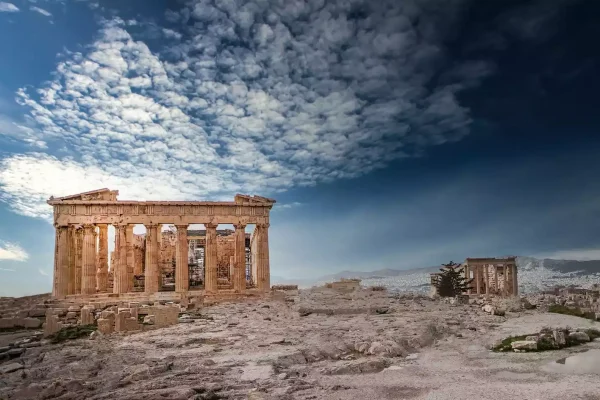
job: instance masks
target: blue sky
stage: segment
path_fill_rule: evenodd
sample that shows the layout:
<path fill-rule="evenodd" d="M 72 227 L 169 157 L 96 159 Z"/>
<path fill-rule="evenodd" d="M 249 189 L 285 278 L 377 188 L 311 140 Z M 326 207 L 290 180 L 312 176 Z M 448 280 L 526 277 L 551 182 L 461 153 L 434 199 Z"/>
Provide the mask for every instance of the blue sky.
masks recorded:
<path fill-rule="evenodd" d="M 54 233 L 45 199 L 105 187 L 120 190 L 120 199 L 232 199 L 236 192 L 275 197 L 278 202 L 272 213 L 270 236 L 272 275 L 290 278 L 314 277 L 339 271 L 423 267 L 472 256 L 531 255 L 584 259 L 600 257 L 600 205 L 598 117 L 599 58 L 594 41 L 600 30 L 594 19 L 600 8 L 595 2 L 578 0 L 485 2 L 470 0 L 350 1 L 240 0 L 140 1 L 0 1 L 0 296 L 48 292 L 51 287 Z"/>

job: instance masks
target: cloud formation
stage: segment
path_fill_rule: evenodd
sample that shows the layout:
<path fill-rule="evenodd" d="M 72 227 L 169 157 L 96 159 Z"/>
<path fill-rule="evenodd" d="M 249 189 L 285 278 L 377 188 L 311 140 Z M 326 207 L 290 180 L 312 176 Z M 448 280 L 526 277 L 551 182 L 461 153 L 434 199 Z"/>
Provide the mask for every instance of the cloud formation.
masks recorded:
<path fill-rule="evenodd" d="M 19 12 L 19 8 L 13 4 L 12 3 L 4 2 L 0 2 L 0 12 Z"/>
<path fill-rule="evenodd" d="M 29 257 L 26 251 L 17 244 L 13 243 L 0 241 L 0 261 L 6 260 L 15 261 L 26 261 Z"/>
<path fill-rule="evenodd" d="M 49 218 L 50 209 L 42 202 L 51 195 L 62 195 L 106 186 L 121 189 L 123 198 L 169 199 L 222 198 L 238 191 L 268 194 L 292 187 L 360 176 L 399 158 L 413 156 L 428 147 L 459 140 L 469 133 L 470 111 L 458 103 L 457 94 L 474 85 L 492 71 L 483 63 L 470 61 L 446 67 L 442 39 L 461 9 L 462 1 L 425 0 L 421 1 L 298 1 L 215 2 L 189 1 L 182 9 L 166 11 L 168 25 L 159 30 L 167 44 L 163 48 L 151 49 L 135 31 L 143 23 L 115 18 L 103 22 L 96 40 L 82 52 L 68 52 L 56 69 L 55 78 L 38 88 L 21 88 L 16 100 L 29 110 L 29 121 L 37 127 L 30 141 L 63 151 L 49 154 L 36 153 L 12 156 L 2 161 L 0 176 L 1 198 L 20 214 Z"/>
<path fill-rule="evenodd" d="M 38 13 L 43 15 L 47 17 L 51 17 L 52 15 L 53 14 L 46 10 L 36 6 L 32 6 L 31 8 L 30 6 L 30 10 Z"/>

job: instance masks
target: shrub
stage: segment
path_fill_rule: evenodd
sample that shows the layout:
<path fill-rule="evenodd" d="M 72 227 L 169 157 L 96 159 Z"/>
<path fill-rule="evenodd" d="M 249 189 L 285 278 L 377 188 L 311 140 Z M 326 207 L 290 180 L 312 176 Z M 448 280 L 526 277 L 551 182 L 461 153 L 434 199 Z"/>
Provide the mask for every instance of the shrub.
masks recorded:
<path fill-rule="evenodd" d="M 56 344 L 67 340 L 71 340 L 89 336 L 91 332 L 96 331 L 98 326 L 92 325 L 79 325 L 75 326 L 64 327 L 57 332 L 49 336 L 50 342 Z"/>
<path fill-rule="evenodd" d="M 567 315 L 571 315 L 591 320 L 596 321 L 596 316 L 594 312 L 583 312 L 580 308 L 576 307 L 572 308 L 562 305 L 558 304 L 550 305 L 548 311 L 554 313 L 562 314 Z"/>

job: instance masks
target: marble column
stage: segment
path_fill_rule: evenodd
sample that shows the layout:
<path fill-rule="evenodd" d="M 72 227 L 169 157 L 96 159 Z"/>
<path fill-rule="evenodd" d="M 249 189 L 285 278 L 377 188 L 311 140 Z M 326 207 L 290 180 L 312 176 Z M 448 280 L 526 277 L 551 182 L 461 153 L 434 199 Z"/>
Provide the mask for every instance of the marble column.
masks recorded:
<path fill-rule="evenodd" d="M 68 293 L 69 265 L 69 237 L 68 226 L 58 226 L 57 224 L 55 235 L 55 260 L 53 282 L 53 296 L 57 298 L 64 298 Z"/>
<path fill-rule="evenodd" d="M 517 267 L 516 265 L 512 265 L 511 268 L 512 274 L 511 272 L 512 277 L 513 293 L 514 296 L 518 296 L 519 294 L 518 284 L 517 273 Z"/>
<path fill-rule="evenodd" d="M 155 293 L 159 291 L 159 283 L 158 262 L 159 254 L 158 237 L 159 225 L 155 224 L 146 225 L 146 238 L 145 261 L 145 274 L 144 279 L 145 289 L 145 293 Z"/>
<path fill-rule="evenodd" d="M 87 224 L 83 226 L 82 268 L 81 294 L 88 295 L 96 293 L 96 256 L 94 234 L 95 226 Z"/>
<path fill-rule="evenodd" d="M 504 279 L 503 288 L 503 296 L 508 296 L 509 293 L 508 288 L 508 268 L 510 268 L 506 265 L 504 265 L 503 272 L 503 281 Z"/>
<path fill-rule="evenodd" d="M 235 292 L 240 293 L 245 292 L 246 286 L 245 244 L 245 224 L 234 224 L 235 232 L 235 258 L 233 276 L 233 287 Z"/>
<path fill-rule="evenodd" d="M 175 281 L 175 291 L 179 293 L 187 292 L 189 289 L 189 279 L 188 256 L 188 251 L 187 232 L 188 224 L 184 225 L 175 225 L 177 230 L 176 249 L 176 258 Z"/>
<path fill-rule="evenodd" d="M 75 294 L 76 267 L 75 263 L 76 257 L 75 227 L 74 225 L 73 225 L 69 225 L 68 230 L 68 244 L 69 260 L 68 273 L 69 277 L 68 282 L 68 294 L 71 295 Z"/>
<path fill-rule="evenodd" d="M 476 294 L 479 295 L 480 293 L 480 282 L 481 278 L 480 275 L 480 271 L 482 267 L 481 265 L 476 265 L 474 274 L 476 283 Z"/>
<path fill-rule="evenodd" d="M 115 224 L 115 248 L 116 256 L 114 257 L 115 261 L 113 276 L 113 293 L 121 294 L 127 292 L 129 286 L 128 283 L 126 248 L 126 234 L 127 224 Z"/>
<path fill-rule="evenodd" d="M 98 224 L 99 231 L 98 234 L 98 267 L 96 275 L 98 292 L 106 292 L 108 287 L 108 224 Z"/>
<path fill-rule="evenodd" d="M 495 283 L 495 290 L 494 294 L 499 295 L 500 293 L 500 286 L 498 276 L 498 269 L 497 265 L 494 265 Z"/>
<path fill-rule="evenodd" d="M 486 297 L 490 298 L 489 297 L 490 293 L 489 276 L 489 269 L 487 264 L 485 266 L 484 264 L 485 282 L 486 293 L 485 291 Z"/>
<path fill-rule="evenodd" d="M 83 229 L 80 225 L 75 228 L 75 241 L 74 245 L 75 249 L 75 294 L 81 294 L 82 280 L 82 264 L 83 242 Z"/>
<path fill-rule="evenodd" d="M 132 292 L 134 285 L 134 261 L 133 238 L 133 231 L 134 225 L 127 225 L 126 230 L 126 254 L 127 274 L 128 278 L 127 282 L 128 286 L 127 288 L 127 292 Z"/>
<path fill-rule="evenodd" d="M 205 283 L 205 292 L 210 293 L 215 293 L 218 291 L 217 268 L 217 224 L 205 224 L 206 232 L 205 255 L 205 275 L 204 279 Z"/>
<path fill-rule="evenodd" d="M 258 255 L 257 272 L 256 283 L 259 291 L 268 292 L 270 289 L 270 270 L 269 247 L 268 229 L 270 224 L 259 224 L 255 227 L 259 230 L 257 239 L 258 241 Z"/>

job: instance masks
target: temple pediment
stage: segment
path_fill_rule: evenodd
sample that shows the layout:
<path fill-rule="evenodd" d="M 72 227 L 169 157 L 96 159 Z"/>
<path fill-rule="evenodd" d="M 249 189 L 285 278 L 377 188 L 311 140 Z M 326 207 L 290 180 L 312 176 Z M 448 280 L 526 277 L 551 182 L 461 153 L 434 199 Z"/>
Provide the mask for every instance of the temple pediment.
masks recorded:
<path fill-rule="evenodd" d="M 70 200 L 91 201 L 96 200 L 113 201 L 117 201 L 117 196 L 119 192 L 117 190 L 113 191 L 107 188 L 104 188 L 95 190 L 67 196 L 55 198 L 52 196 L 50 200 L 56 201 L 57 200 L 66 201 Z"/>
<path fill-rule="evenodd" d="M 240 194 L 236 194 L 235 197 L 235 203 L 239 204 L 243 203 L 266 204 L 273 204 L 277 202 L 273 199 L 269 198 L 255 195 L 253 196 Z"/>

